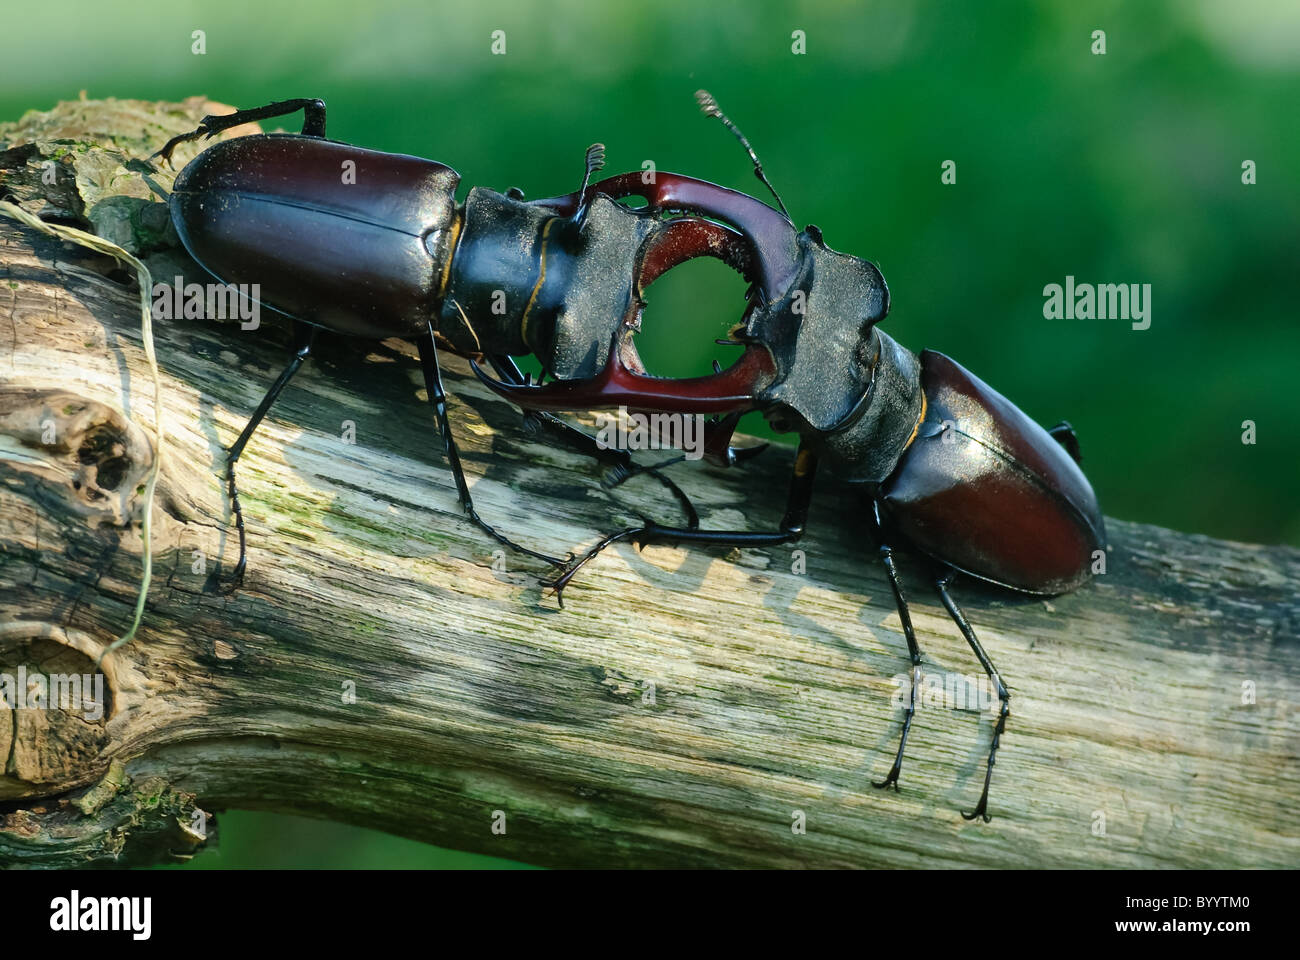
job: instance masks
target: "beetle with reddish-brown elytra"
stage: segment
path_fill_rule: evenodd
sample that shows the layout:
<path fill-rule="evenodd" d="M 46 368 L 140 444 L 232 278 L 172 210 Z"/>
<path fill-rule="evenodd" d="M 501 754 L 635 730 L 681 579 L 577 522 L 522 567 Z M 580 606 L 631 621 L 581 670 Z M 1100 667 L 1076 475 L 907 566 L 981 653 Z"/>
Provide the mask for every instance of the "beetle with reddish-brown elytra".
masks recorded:
<path fill-rule="evenodd" d="M 797 232 L 787 215 L 753 199 L 716 216 L 740 231 L 753 255 L 753 285 L 745 316 L 726 342 L 746 347 L 744 355 L 730 370 L 691 380 L 663 380 L 634 373 L 612 349 L 601 374 L 586 381 L 520 387 L 483 378 L 500 394 L 531 410 L 571 410 L 620 405 L 641 410 L 728 415 L 759 409 L 776 430 L 800 435 L 785 517 L 776 532 L 717 531 L 646 524 L 607 536 L 552 583 L 559 591 L 598 551 L 618 540 L 758 546 L 792 543 L 803 535 L 818 460 L 826 461 L 836 475 L 863 488 L 866 515 L 889 579 L 912 661 L 910 690 L 895 762 L 879 787 L 896 786 L 915 709 L 921 657 L 890 544 L 898 541 L 930 557 L 938 566 L 934 584 L 942 603 L 972 648 L 995 688 L 999 705 L 980 801 L 966 819 L 985 818 L 992 771 L 1009 710 L 1009 692 L 947 587 L 957 571 L 1027 595 L 1053 595 L 1072 591 L 1088 580 L 1105 543 L 1104 522 L 1095 494 L 1080 468 L 1078 442 L 1068 422 L 1046 431 L 1005 398 L 945 355 L 925 350 L 918 357 L 876 327 L 889 311 L 889 292 L 878 269 L 867 261 L 828 250 L 816 226 Z M 704 111 L 725 123 L 747 149 L 759 178 L 771 189 L 752 147 L 707 93 L 697 94 Z M 675 182 L 637 189 L 655 209 L 681 206 Z M 546 201 L 562 211 L 578 201 L 577 195 Z M 682 243 L 689 256 L 708 251 L 687 237 Z"/>

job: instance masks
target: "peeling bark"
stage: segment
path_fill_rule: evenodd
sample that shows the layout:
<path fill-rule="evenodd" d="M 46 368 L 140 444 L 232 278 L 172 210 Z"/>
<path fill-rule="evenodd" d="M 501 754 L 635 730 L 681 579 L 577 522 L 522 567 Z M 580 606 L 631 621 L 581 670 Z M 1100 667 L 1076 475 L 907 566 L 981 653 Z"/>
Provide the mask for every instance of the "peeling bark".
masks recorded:
<path fill-rule="evenodd" d="M 537 585 L 542 566 L 505 556 L 460 515 L 411 346 L 329 339 L 288 389 L 240 462 L 251 562 L 242 590 L 220 589 L 237 551 L 221 477 L 227 447 L 289 356 L 285 329 L 183 319 L 156 325 L 167 437 L 155 511 L 155 577 L 141 634 L 105 660 L 104 717 L 68 710 L 0 710 L 0 865 L 130 864 L 189 855 L 213 834 L 204 812 L 239 806 L 348 821 L 443 845 L 555 866 L 1295 866 L 1300 859 L 1296 710 L 1300 550 L 1223 542 L 1111 519 L 1108 570 L 1082 591 L 1043 603 L 964 583 L 957 594 L 1014 695 L 994 780 L 991 824 L 961 820 L 978 794 L 994 715 L 938 702 L 921 705 L 898 793 L 870 788 L 889 768 L 899 731 L 898 684 L 908 660 L 888 586 L 865 542 L 854 491 L 824 478 L 802 544 L 808 572 L 794 574 L 791 551 L 612 547 L 579 576 L 560 612 Z M 139 339 L 136 291 L 117 265 L 0 220 L 0 674 L 82 674 L 129 622 L 140 577 L 140 488 L 152 462 L 152 390 Z M 205 279 L 179 250 L 135 162 L 210 109 L 198 98 L 180 105 L 83 102 L 0 128 L 0 185 L 35 213 L 91 226 L 147 258 L 157 277 Z M 484 391 L 456 359 L 447 372 L 454 420 L 480 514 L 521 543 L 560 555 L 646 513 L 673 522 L 676 509 L 652 479 L 609 492 L 592 463 L 524 431 L 517 412 Z M 709 526 L 767 526 L 780 516 L 791 452 L 777 447 L 741 470 L 672 467 Z M 921 562 L 902 558 L 928 677 L 938 685 L 981 673 L 960 635 L 928 590 Z M 43 161 L 56 162 L 56 183 L 42 184 Z M 808 832 L 791 831 L 800 810 Z"/>

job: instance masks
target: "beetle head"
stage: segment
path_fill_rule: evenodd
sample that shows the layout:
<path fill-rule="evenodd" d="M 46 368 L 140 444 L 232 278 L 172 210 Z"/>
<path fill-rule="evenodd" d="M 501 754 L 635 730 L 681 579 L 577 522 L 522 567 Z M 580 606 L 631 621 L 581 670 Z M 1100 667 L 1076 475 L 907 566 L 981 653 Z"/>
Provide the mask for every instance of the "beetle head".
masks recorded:
<path fill-rule="evenodd" d="M 747 313 L 741 340 L 764 347 L 773 358 L 777 374 L 758 399 L 775 427 L 787 422 L 789 429 L 807 433 L 833 432 L 852 417 L 869 391 L 880 348 L 874 327 L 889 313 L 889 291 L 883 276 L 874 263 L 827 249 L 817 228 L 811 226 L 797 235 L 791 282 L 776 300 L 756 299 Z"/>

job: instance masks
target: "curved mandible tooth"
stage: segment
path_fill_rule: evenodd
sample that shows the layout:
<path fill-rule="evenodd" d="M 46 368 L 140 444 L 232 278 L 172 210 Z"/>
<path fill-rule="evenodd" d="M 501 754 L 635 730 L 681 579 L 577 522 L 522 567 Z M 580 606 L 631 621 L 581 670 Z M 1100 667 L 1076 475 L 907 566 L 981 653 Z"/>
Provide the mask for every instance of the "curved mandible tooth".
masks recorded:
<path fill-rule="evenodd" d="M 686 216 L 667 220 L 650 235 L 641 250 L 637 281 L 638 287 L 642 291 L 669 270 L 694 258 L 705 256 L 716 258 L 739 273 L 745 280 L 753 281 L 753 252 L 744 234 L 728 226 L 702 218 Z"/>
<path fill-rule="evenodd" d="M 704 459 L 711 464 L 723 467 L 729 467 L 750 459 L 758 455 L 770 445 L 765 442 L 741 448 L 731 447 L 731 439 L 744 411 L 737 411 L 719 419 L 711 420 L 704 425 Z"/>

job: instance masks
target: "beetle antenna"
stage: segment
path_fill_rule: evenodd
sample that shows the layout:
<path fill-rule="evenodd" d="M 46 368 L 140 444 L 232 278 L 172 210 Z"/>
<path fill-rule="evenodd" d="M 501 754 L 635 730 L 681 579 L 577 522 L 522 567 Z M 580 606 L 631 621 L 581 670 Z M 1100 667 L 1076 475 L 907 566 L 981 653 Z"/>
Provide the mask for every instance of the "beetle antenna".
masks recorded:
<path fill-rule="evenodd" d="M 579 206 L 573 217 L 575 223 L 579 231 L 583 229 L 590 204 L 587 192 L 591 176 L 605 166 L 605 146 L 601 143 L 593 143 L 586 152 L 584 177 L 578 194 L 579 200 Z"/>
<path fill-rule="evenodd" d="M 748 140 L 737 126 L 722 112 L 715 99 L 708 91 L 701 89 L 696 92 L 695 96 L 702 112 L 708 116 L 716 117 L 736 136 L 748 154 L 753 163 L 756 177 L 766 186 L 775 198 L 783 213 L 789 219 L 790 215 L 779 195 L 763 171 L 761 162 Z"/>
<path fill-rule="evenodd" d="M 602 169 L 605 164 L 605 146 L 601 143 L 594 143 L 587 149 L 585 161 L 586 168 L 580 193 L 585 193 L 592 174 Z"/>

